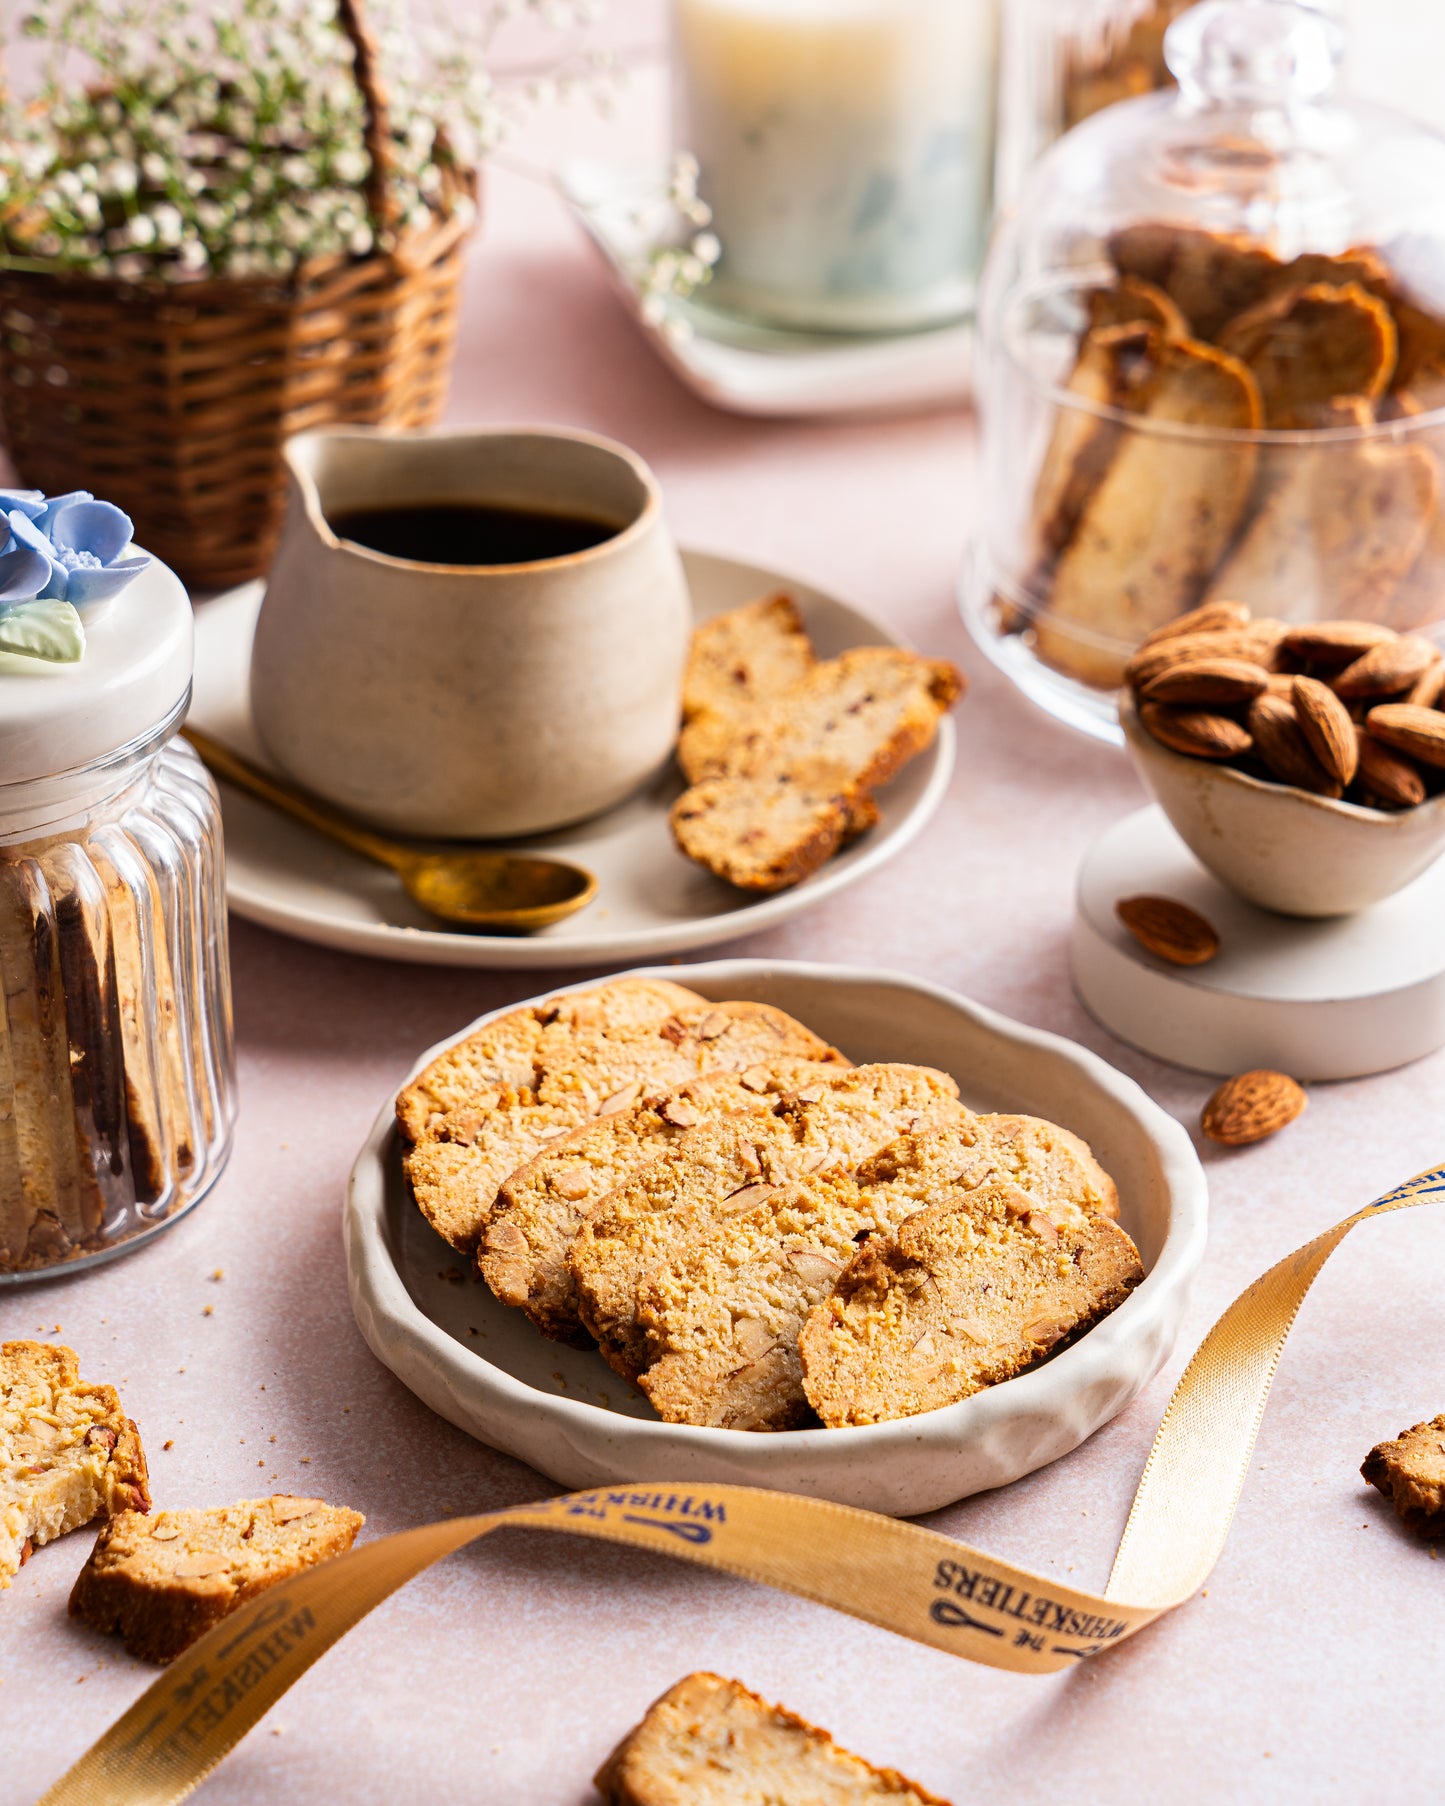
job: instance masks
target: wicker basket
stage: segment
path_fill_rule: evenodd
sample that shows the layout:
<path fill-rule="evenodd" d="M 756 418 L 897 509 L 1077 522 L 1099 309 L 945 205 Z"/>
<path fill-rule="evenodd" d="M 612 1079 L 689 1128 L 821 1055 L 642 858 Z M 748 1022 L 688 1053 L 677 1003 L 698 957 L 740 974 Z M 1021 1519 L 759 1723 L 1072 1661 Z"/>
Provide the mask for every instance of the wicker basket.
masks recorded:
<path fill-rule="evenodd" d="M 198 588 L 223 587 L 265 572 L 280 528 L 286 493 L 280 447 L 295 432 L 336 421 L 396 428 L 428 426 L 442 413 L 454 346 L 464 245 L 474 210 L 456 205 L 473 183 L 457 177 L 436 221 L 368 258 L 317 260 L 281 278 L 132 283 L 71 274 L 0 271 L 0 422 L 20 482 L 51 492 L 85 486 L 126 508 L 135 520 L 137 539 Z M 377 69 L 375 46 L 356 0 L 338 0 L 338 20 L 356 47 L 354 73 L 364 101 L 366 145 L 372 160 L 366 195 L 374 224 L 385 229 L 393 216 L 388 103 Z"/>

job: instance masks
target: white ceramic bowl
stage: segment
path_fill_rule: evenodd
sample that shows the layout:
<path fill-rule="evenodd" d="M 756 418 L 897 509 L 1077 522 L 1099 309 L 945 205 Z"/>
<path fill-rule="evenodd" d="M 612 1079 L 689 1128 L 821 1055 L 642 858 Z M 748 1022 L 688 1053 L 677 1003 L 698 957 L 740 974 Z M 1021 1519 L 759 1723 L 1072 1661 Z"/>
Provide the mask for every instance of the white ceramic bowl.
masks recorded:
<path fill-rule="evenodd" d="M 344 1219 L 350 1290 L 356 1321 L 375 1354 L 427 1404 L 468 1433 L 523 1460 L 566 1487 L 638 1482 L 741 1483 L 817 1496 L 892 1514 L 913 1515 L 1020 1477 L 1072 1450 L 1129 1402 L 1170 1356 L 1206 1238 L 1206 1181 L 1186 1131 L 1136 1085 L 1090 1052 L 1051 1034 L 1017 1024 L 934 986 L 899 974 L 797 963 L 734 960 L 650 969 L 713 998 L 765 1000 L 787 1010 L 856 1059 L 928 1063 L 951 1072 L 974 1107 L 1042 1114 L 1084 1135 L 1119 1185 L 1122 1221 L 1140 1247 L 1147 1276 L 1122 1307 L 1045 1365 L 951 1407 L 881 1425 L 768 1434 L 667 1425 L 592 1352 L 565 1348 L 542 1338 L 522 1315 L 503 1307 L 426 1224 L 406 1193 L 390 1097 L 354 1167 Z M 413 1075 L 442 1049 L 423 1054 Z"/>
<path fill-rule="evenodd" d="M 1445 794 L 1412 809 L 1390 813 L 1318 796 L 1293 787 L 1263 781 L 1231 768 L 1178 754 L 1155 740 L 1142 726 L 1131 697 L 1122 693 L 1119 706 L 1120 723 L 1136 769 L 1182 839 L 1206 868 L 1244 899 L 1283 914 L 1316 919 L 1354 913 L 1396 893 L 1423 873 L 1445 850 Z"/>

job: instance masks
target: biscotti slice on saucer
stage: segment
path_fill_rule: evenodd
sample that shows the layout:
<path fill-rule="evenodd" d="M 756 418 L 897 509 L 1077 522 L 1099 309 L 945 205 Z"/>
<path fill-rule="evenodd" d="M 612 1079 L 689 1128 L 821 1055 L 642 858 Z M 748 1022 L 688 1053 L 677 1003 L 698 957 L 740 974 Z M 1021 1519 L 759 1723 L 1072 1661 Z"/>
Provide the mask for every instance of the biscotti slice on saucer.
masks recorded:
<path fill-rule="evenodd" d="M 645 1275 L 664 1264 L 699 1227 L 748 1210 L 772 1188 L 821 1170 L 852 1167 L 908 1129 L 968 1117 L 952 1078 L 931 1069 L 900 1064 L 861 1066 L 807 1087 L 773 1105 L 709 1122 L 690 1130 L 598 1204 L 576 1234 L 570 1257 L 580 1316 L 614 1369 L 631 1380 L 648 1365 L 648 1341 L 637 1320 L 638 1292 Z"/>
<path fill-rule="evenodd" d="M 682 851 L 736 887 L 766 892 L 792 885 L 819 868 L 845 840 L 874 818 L 873 790 L 891 780 L 906 763 L 932 743 L 941 717 L 962 692 L 962 678 L 952 665 L 893 647 L 858 648 L 818 665 L 801 682 L 759 710 L 709 769 L 673 806 L 673 833 Z"/>
<path fill-rule="evenodd" d="M 100 1631 L 121 1634 L 131 1655 L 158 1663 L 169 1662 L 234 1609 L 267 1588 L 291 1579 L 310 1566 L 349 1550 L 365 1518 L 354 1511 L 332 1507 L 319 1499 L 277 1495 L 226 1507 L 119 1514 L 103 1530 L 72 1591 L 68 1610 Z"/>
<path fill-rule="evenodd" d="M 688 1675 L 657 1700 L 597 1773 L 594 1783 L 607 1806 L 876 1806 L 876 1802 L 895 1802 L 899 1806 L 948 1806 L 947 1802 L 890 1769 L 879 1769 L 837 1745 L 828 1733 L 779 1706 L 773 1706 L 737 1682 L 705 1671 Z"/>
<path fill-rule="evenodd" d="M 544 1334 L 558 1341 L 590 1346 L 591 1339 L 580 1321 L 568 1256 L 577 1229 L 599 1201 L 669 1144 L 705 1120 L 749 1108 L 833 1074 L 847 1065 L 790 1059 L 761 1062 L 741 1072 L 723 1072 L 641 1100 L 634 1108 L 613 1113 L 555 1140 L 503 1182 L 480 1245 L 478 1263 L 482 1275 L 500 1301 L 523 1310 Z"/>
<path fill-rule="evenodd" d="M 150 1506 L 145 1458 L 136 1426 L 123 1412 L 115 1390 L 81 1381 L 76 1353 L 66 1346 L 11 1340 L 0 1345 L 0 1588 L 6 1588 L 31 1549 L 96 1519 L 127 1511 L 140 1517 Z"/>
<path fill-rule="evenodd" d="M 1375 1446 L 1360 1469 L 1364 1479 L 1390 1498 L 1401 1521 L 1409 1528 L 1430 1539 L 1445 1537 L 1445 1414 L 1430 1421 L 1419 1423 L 1393 1440 Z"/>
<path fill-rule="evenodd" d="M 671 1088 L 713 1071 L 741 1070 L 776 1057 L 838 1062 L 836 1050 L 773 1006 L 746 1002 L 700 1003 L 661 1016 L 616 1025 L 580 1026 L 562 1016 L 543 1025 L 531 1051 L 529 1072 L 522 1082 L 475 1061 L 471 1083 L 460 1084 L 454 1069 L 445 1074 L 448 1105 L 429 1114 L 405 1157 L 406 1172 L 422 1214 L 456 1249 L 473 1254 L 504 1180 L 551 1140 L 595 1119 L 632 1107 L 645 1094 Z M 404 1092 L 400 1115 L 414 1125 L 421 1110 Z M 437 1092 L 428 1072 L 410 1089 Z"/>
<path fill-rule="evenodd" d="M 780 592 L 702 622 L 694 632 L 683 685 L 683 726 L 677 749 L 678 762 L 690 783 L 699 779 L 719 759 L 753 710 L 802 681 L 818 661 L 793 599 Z"/>
<path fill-rule="evenodd" d="M 805 1394 L 826 1426 L 883 1422 L 941 1408 L 1026 1370 L 1068 1336 L 1087 1328 L 1119 1305 L 1144 1275 L 1136 1248 L 1125 1232 L 1108 1218 L 1065 1206 L 1046 1212 L 1029 1193 L 1006 1181 L 992 1179 L 971 1190 L 958 1189 L 906 1219 L 892 1235 L 870 1237 L 837 1281 L 829 1297 L 812 1310 L 798 1339 Z"/>

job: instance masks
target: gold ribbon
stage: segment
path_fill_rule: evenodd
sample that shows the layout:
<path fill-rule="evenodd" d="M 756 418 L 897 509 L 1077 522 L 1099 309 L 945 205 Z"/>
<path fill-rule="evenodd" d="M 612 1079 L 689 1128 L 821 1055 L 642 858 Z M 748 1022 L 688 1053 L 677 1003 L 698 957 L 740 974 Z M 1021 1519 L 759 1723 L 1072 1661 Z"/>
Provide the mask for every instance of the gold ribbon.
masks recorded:
<path fill-rule="evenodd" d="M 1225 1543 L 1284 1342 L 1313 1279 L 1338 1244 L 1362 1220 L 1445 1197 L 1444 1165 L 1410 1181 L 1283 1259 L 1235 1301 L 1207 1335 L 1180 1381 L 1156 1436 L 1104 1595 L 1073 1589 L 915 1525 L 818 1500 L 733 1486 L 626 1485 L 579 1493 L 421 1527 L 370 1542 L 257 1596 L 189 1648 L 44 1796 L 38 1806 L 167 1806 L 189 1794 L 311 1664 L 388 1596 L 432 1563 L 473 1540 L 509 1525 L 560 1531 L 643 1547 L 795 1593 L 949 1653 L 1004 1669 L 1047 1674 L 1110 1649 L 1192 1596 L 1211 1571 Z"/>

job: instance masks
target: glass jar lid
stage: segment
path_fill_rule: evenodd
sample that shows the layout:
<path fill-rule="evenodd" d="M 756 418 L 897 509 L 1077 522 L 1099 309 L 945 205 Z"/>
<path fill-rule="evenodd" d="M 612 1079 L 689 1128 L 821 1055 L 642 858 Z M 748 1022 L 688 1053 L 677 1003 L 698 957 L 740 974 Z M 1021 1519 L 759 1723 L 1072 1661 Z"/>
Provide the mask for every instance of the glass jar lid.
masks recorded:
<path fill-rule="evenodd" d="M 98 619 L 87 623 L 85 654 L 75 663 L 51 663 L 0 652 L 0 785 L 23 784 L 80 770 L 144 738 L 182 706 L 190 686 L 193 666 L 193 620 L 187 591 L 168 567 L 155 560 L 119 594 Z"/>

